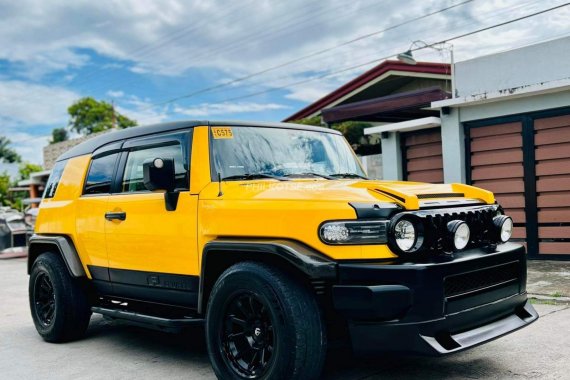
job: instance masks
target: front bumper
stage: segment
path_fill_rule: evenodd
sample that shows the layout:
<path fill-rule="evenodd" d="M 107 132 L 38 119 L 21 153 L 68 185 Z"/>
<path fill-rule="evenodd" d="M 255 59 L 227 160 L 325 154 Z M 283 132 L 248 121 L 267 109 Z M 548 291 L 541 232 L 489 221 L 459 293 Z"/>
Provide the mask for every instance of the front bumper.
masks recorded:
<path fill-rule="evenodd" d="M 488 253 L 478 249 L 467 250 L 457 254 L 453 260 L 444 262 L 382 264 L 384 263 L 349 263 L 339 264 L 339 283 L 332 288 L 334 308 L 347 319 L 353 348 L 356 354 L 371 354 L 384 352 L 408 354 L 442 355 L 473 347 L 504 335 L 528 325 L 539 317 L 526 298 L 526 256 L 524 247 L 510 242 L 498 246 L 494 252 Z"/>

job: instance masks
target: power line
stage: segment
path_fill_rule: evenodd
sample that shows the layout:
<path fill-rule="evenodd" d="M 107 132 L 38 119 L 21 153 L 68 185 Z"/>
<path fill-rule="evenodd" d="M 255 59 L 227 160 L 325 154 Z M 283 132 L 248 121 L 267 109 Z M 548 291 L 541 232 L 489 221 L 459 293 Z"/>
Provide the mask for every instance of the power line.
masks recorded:
<path fill-rule="evenodd" d="M 240 96 L 225 99 L 215 103 L 220 103 L 244 99 L 293 87 L 303 84 L 333 76 L 338 74 L 365 66 L 390 58 L 399 53 L 395 51 L 395 53 L 368 61 L 314 77 L 291 83 L 285 85 L 264 90 Z M 564 3 L 564 4 L 556 6 L 519 17 L 500 23 L 485 27 L 469 32 L 461 34 L 435 42 L 420 47 L 412 48 L 411 52 L 421 50 L 469 36 L 496 28 L 526 19 L 564 7 L 570 4 L 570 3 Z M 185 96 L 183 97 L 177 97 L 161 103 L 149 105 L 149 108 L 156 106 L 165 105 L 189 96 Z"/>
<path fill-rule="evenodd" d="M 359 36 L 350 40 L 341 43 L 288 61 L 241 77 L 212 86 L 201 89 L 188 94 L 178 96 L 169 100 L 153 104 L 152 106 L 158 106 L 170 103 L 179 100 L 188 98 L 217 89 L 229 86 L 278 69 L 282 68 L 309 58 L 314 57 L 351 44 L 377 35 L 426 18 L 474 1 L 475 0 L 468 0 L 419 16 L 374 32 Z"/>
<path fill-rule="evenodd" d="M 262 32 L 268 28 L 261 25 L 255 31 L 244 36 L 239 36 L 232 40 L 220 46 L 215 46 L 209 49 L 205 49 L 192 54 L 188 59 L 187 55 L 182 55 L 175 60 L 168 63 L 174 63 L 174 65 L 170 65 L 169 69 L 175 71 L 190 60 L 194 62 L 199 62 L 204 60 L 209 57 L 215 56 L 216 53 L 222 51 L 226 53 L 237 50 L 241 47 L 253 43 L 271 39 L 275 36 L 280 36 L 279 32 L 284 32 L 299 31 L 299 25 L 306 24 L 312 22 L 317 15 L 337 11 L 346 6 L 344 3 L 331 8 L 320 9 L 318 12 L 308 13 L 306 10 L 302 9 L 294 14 L 290 14 L 278 28 L 272 27 L 270 33 Z M 341 17 L 347 17 L 352 13 L 361 9 L 358 8 L 350 12 L 343 12 Z M 369 5 L 366 8 L 382 5 L 376 1 Z M 138 79 L 129 79 L 126 84 L 136 83 Z M 98 84 L 103 85 L 108 84 L 109 80 Z M 338 19 L 339 15 L 335 14 L 335 18 Z M 311 7 L 304 7 L 307 9 Z"/>
<path fill-rule="evenodd" d="M 273 83 L 278 82 L 283 79 L 286 79 L 290 76 L 280 76 L 282 77 L 275 78 L 268 82 L 266 81 L 259 81 L 247 84 L 243 84 L 237 87 L 238 89 L 242 89 L 256 86 L 265 85 L 269 83 Z M 492 15 L 493 17 L 504 13 L 516 9 L 523 7 L 531 3 L 536 3 L 541 0 L 532 0 L 524 3 L 520 4 L 515 7 L 511 7 L 503 9 L 499 12 L 495 11 L 494 10 Z M 377 54 L 372 54 L 368 53 L 358 58 L 364 58 L 372 56 L 377 56 Z M 215 92 L 219 92 L 225 88 L 221 88 L 213 89 L 209 91 L 210 93 Z M 477 22 L 471 22 L 465 25 L 470 25 L 477 24 Z M 388 49 L 382 51 L 387 52 L 390 50 Z M 447 27 L 443 28 L 447 31 Z M 232 88 L 232 90 L 236 88 Z"/>

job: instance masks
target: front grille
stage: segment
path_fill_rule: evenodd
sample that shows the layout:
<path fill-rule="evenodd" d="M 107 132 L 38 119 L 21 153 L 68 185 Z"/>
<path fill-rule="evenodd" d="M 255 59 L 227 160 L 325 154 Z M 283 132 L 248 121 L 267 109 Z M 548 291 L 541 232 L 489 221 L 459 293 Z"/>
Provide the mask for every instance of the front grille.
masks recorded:
<path fill-rule="evenodd" d="M 466 222 L 470 229 L 470 247 L 481 246 L 485 243 L 488 243 L 490 232 L 493 225 L 492 221 L 499 206 L 493 205 L 487 206 L 477 206 L 427 210 L 422 210 L 409 213 L 419 217 L 423 222 L 425 242 L 424 240 L 424 247 L 426 250 L 443 251 L 449 250 L 449 239 L 447 225 L 450 221 L 459 220 Z"/>
<path fill-rule="evenodd" d="M 444 281 L 444 293 L 446 298 L 457 297 L 493 287 L 513 281 L 518 281 L 520 276 L 520 266 L 519 262 L 513 262 L 505 264 L 461 274 L 453 275 L 446 277 Z"/>

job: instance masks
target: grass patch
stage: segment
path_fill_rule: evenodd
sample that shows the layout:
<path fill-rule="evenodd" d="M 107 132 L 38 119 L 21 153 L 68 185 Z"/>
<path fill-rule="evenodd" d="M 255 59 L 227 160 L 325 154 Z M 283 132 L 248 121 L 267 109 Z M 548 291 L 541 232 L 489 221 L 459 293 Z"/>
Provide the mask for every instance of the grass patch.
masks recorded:
<path fill-rule="evenodd" d="M 563 294 L 561 292 L 557 291 L 553 293 L 549 296 L 557 298 L 559 297 L 563 297 Z"/>

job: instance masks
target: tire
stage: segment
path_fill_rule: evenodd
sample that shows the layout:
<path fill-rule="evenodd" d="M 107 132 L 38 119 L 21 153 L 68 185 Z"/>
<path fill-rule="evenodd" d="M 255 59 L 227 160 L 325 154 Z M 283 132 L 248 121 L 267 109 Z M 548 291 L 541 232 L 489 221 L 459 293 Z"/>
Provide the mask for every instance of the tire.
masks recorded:
<path fill-rule="evenodd" d="M 77 340 L 84 336 L 88 326 L 91 314 L 88 296 L 78 280 L 71 277 L 65 264 L 60 256 L 53 253 L 43 253 L 35 261 L 32 268 L 29 281 L 29 300 L 32 317 L 37 331 L 45 341 L 55 343 Z"/>
<path fill-rule="evenodd" d="M 325 329 L 319 307 L 314 296 L 308 288 L 284 272 L 265 264 L 250 262 L 244 262 L 235 265 L 226 270 L 215 283 L 208 303 L 206 319 L 206 338 L 209 356 L 215 373 L 219 379 L 315 379 L 320 377 L 327 350 Z M 254 363 L 254 369 L 245 368 L 249 362 Z"/>

